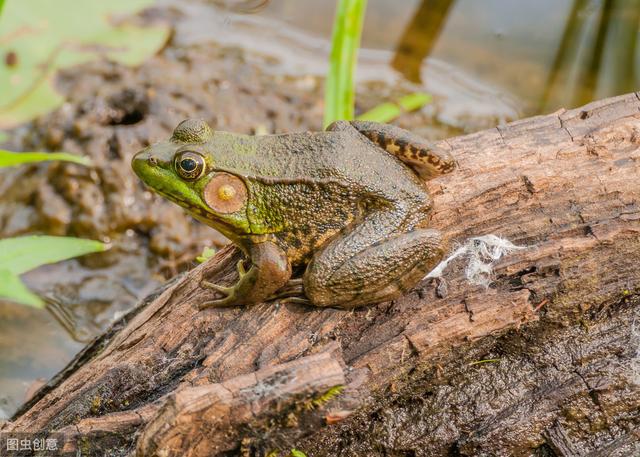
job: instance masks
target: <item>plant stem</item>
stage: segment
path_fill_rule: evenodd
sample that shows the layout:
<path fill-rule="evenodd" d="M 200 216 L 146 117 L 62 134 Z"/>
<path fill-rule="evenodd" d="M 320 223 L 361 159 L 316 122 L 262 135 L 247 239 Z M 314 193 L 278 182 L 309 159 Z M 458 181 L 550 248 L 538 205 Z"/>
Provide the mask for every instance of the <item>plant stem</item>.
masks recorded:
<path fill-rule="evenodd" d="M 325 102 L 324 127 L 337 120 L 351 120 L 354 116 L 354 105 L 355 91 L 354 77 L 357 60 L 357 53 L 360 42 L 362 27 L 367 0 L 339 0 L 337 7 L 332 36 L 332 46 L 330 58 L 330 66 L 325 88 Z"/>

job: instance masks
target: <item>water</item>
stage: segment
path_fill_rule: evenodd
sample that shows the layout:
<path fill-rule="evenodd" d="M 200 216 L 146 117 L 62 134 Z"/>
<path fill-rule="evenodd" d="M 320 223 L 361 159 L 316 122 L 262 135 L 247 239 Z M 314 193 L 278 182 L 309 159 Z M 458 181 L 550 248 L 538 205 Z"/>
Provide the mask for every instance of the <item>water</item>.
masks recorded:
<path fill-rule="evenodd" d="M 640 83 L 640 62 L 637 44 L 640 15 L 640 0 L 540 0 L 533 2 L 522 0 L 369 0 L 364 25 L 358 73 L 358 81 L 411 82 L 435 95 L 438 103 L 437 121 L 471 131 L 523 117 L 579 106 L 592 100 L 634 91 Z M 273 0 L 269 2 L 234 2 L 230 0 L 226 4 L 262 6 L 252 16 L 214 13 L 225 21 L 225 31 L 209 28 L 211 36 L 220 41 L 239 44 L 246 48 L 279 56 L 283 71 L 325 74 L 335 2 L 310 0 Z M 246 33 L 252 28 L 261 27 L 260 34 Z M 256 40 L 257 35 L 265 36 L 266 40 Z"/>

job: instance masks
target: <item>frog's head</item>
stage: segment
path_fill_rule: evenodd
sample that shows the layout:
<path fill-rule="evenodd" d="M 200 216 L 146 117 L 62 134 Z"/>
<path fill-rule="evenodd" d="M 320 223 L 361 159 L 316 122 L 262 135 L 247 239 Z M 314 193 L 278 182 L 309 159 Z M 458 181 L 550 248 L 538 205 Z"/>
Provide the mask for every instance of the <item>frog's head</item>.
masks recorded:
<path fill-rule="evenodd" d="M 240 177 L 216 169 L 213 156 L 210 152 L 214 146 L 213 139 L 216 135 L 203 120 L 187 119 L 178 125 L 169 140 L 151 146 L 137 153 L 132 160 L 132 168 L 147 186 L 157 193 L 185 208 L 195 218 L 215 228 L 232 239 L 250 232 L 246 211 L 248 192 L 246 185 Z"/>

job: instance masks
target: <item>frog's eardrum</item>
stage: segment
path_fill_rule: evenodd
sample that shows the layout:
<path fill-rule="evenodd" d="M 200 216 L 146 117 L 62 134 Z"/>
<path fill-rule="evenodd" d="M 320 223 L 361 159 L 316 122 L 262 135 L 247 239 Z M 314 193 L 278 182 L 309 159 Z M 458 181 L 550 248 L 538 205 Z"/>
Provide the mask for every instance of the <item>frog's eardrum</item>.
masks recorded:
<path fill-rule="evenodd" d="M 247 190 L 245 185 L 242 180 L 237 177 L 227 173 L 217 173 L 209 182 L 205 188 L 204 197 L 205 201 L 210 208 L 219 213 L 223 214 L 227 214 L 235 212 L 241 209 L 245 204 L 247 200 Z"/>

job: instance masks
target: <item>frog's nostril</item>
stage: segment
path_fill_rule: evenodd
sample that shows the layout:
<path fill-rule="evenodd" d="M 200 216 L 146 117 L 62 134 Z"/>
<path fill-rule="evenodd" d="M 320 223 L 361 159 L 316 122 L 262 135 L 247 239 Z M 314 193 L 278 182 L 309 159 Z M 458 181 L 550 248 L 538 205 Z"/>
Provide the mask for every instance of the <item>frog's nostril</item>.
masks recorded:
<path fill-rule="evenodd" d="M 154 166 L 158 165 L 156 164 L 158 163 L 156 158 L 154 157 L 149 157 L 147 160 L 149 165 Z"/>

